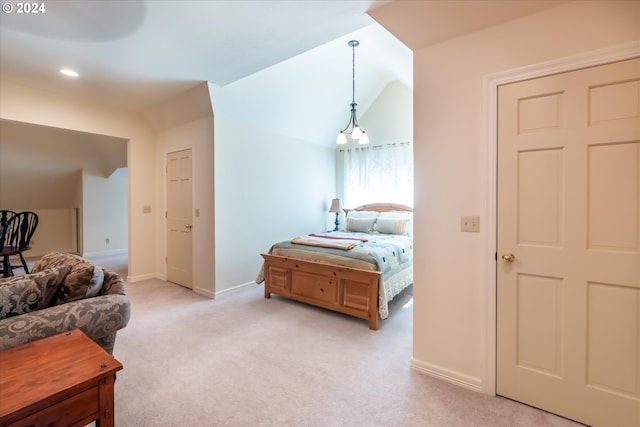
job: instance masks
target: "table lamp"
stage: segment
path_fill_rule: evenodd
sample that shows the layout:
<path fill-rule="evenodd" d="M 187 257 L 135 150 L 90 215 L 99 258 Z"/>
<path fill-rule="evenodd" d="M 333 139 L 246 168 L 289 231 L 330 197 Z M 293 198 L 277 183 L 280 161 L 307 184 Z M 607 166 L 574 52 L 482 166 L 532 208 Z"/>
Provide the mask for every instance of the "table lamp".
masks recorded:
<path fill-rule="evenodd" d="M 335 227 L 333 231 L 338 231 L 339 229 L 339 213 L 343 211 L 341 201 L 339 198 L 333 198 L 331 204 L 331 208 L 330 206 L 329 212 L 334 212 L 336 216 L 335 217 Z"/>

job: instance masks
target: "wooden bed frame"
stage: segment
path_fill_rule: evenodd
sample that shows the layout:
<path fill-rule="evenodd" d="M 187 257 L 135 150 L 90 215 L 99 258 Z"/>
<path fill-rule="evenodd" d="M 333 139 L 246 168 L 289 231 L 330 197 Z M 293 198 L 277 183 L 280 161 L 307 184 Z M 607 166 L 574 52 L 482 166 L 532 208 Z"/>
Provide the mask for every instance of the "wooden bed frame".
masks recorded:
<path fill-rule="evenodd" d="M 264 259 L 264 270 L 265 282 L 264 286 L 265 298 L 270 298 L 272 293 L 281 296 L 363 319 L 368 320 L 370 329 L 377 330 L 379 322 L 378 305 L 378 296 L 381 273 L 377 271 L 371 271 L 304 260 L 283 256 L 267 254 L 260 254 Z M 353 210 L 358 211 L 376 211 L 380 212 L 397 211 L 412 211 L 412 208 L 403 205 L 388 203 L 379 203 L 360 206 Z"/>

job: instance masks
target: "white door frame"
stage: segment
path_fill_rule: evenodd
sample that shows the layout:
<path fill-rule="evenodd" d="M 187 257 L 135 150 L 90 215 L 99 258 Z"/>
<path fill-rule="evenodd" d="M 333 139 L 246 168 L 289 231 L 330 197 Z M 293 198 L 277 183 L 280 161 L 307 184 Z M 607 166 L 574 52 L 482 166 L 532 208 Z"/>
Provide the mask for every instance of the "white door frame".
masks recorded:
<path fill-rule="evenodd" d="M 487 196 L 484 210 L 487 224 L 486 240 L 483 245 L 482 252 L 484 270 L 482 309 L 482 318 L 483 324 L 481 342 L 483 353 L 482 391 L 486 394 L 496 395 L 496 303 L 497 265 L 495 258 L 497 251 L 497 126 L 497 88 L 501 85 L 604 64 L 633 58 L 640 57 L 640 41 L 627 43 L 542 63 L 487 75 L 483 79 L 483 118 L 484 128 L 483 143 L 486 161 L 485 188 Z"/>

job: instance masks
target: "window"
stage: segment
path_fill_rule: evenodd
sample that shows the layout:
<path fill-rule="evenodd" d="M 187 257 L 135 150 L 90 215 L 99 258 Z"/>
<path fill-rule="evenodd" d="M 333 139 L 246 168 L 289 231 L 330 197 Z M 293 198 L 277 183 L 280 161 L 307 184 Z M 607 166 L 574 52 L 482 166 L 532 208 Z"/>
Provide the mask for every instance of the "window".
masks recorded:
<path fill-rule="evenodd" d="M 413 150 L 410 142 L 401 142 L 382 145 L 358 146 L 342 148 L 338 149 L 338 164 L 342 163 L 344 189 L 343 199 L 345 207 L 354 207 L 368 203 L 383 202 L 396 203 L 413 206 Z"/>

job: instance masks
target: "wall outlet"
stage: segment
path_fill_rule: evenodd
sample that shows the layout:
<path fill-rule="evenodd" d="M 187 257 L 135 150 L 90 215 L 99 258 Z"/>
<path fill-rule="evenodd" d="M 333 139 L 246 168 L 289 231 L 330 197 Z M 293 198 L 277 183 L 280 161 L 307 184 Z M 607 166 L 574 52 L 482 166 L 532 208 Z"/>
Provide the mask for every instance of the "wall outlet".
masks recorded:
<path fill-rule="evenodd" d="M 480 216 L 461 216 L 461 232 L 480 232 Z"/>

